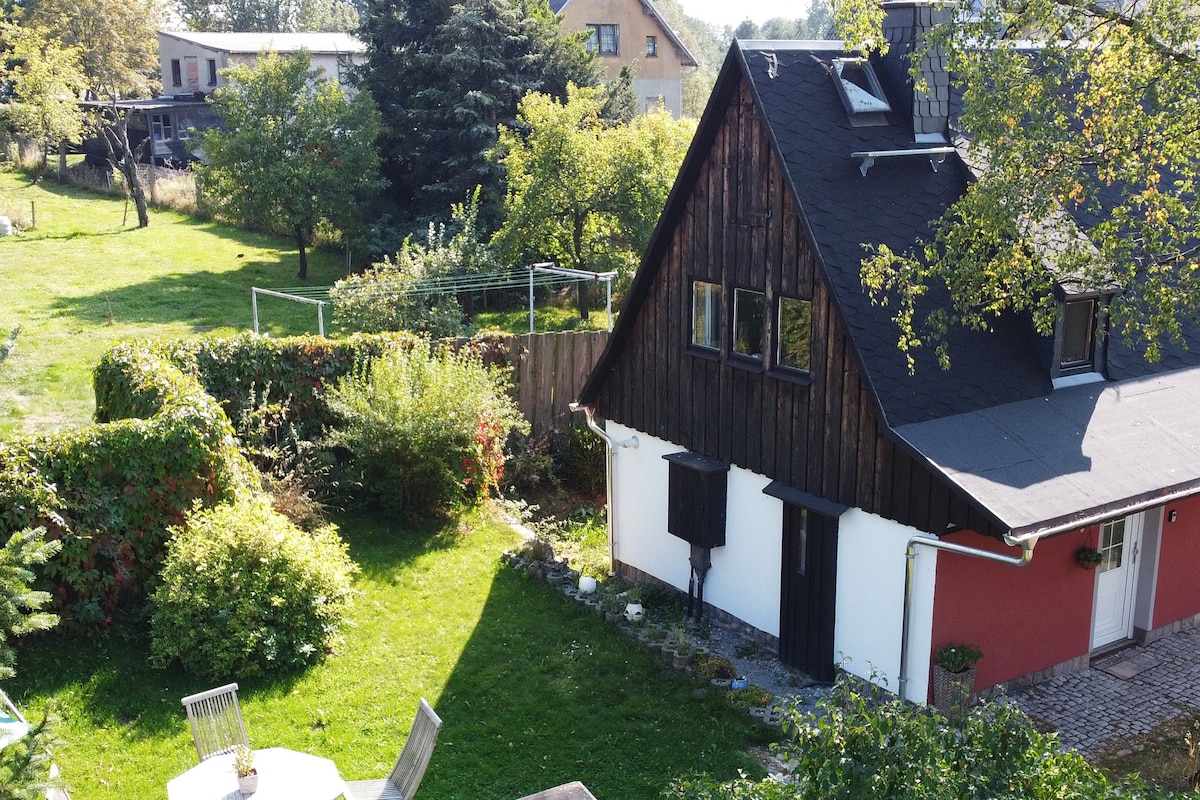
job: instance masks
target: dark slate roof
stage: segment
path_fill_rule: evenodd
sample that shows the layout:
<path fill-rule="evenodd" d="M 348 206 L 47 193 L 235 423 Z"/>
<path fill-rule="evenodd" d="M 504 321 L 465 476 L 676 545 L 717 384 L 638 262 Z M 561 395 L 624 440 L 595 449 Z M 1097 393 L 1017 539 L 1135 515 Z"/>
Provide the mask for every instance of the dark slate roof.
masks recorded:
<path fill-rule="evenodd" d="M 965 189 L 970 174 L 958 154 L 951 154 L 936 172 L 926 157 L 879 158 L 864 177 L 852 152 L 914 148 L 911 119 L 894 117 L 886 127 L 852 127 L 825 65 L 844 52 L 830 42 L 734 41 L 708 106 L 605 353 L 581 393 L 581 403 L 591 402 L 621 349 L 666 249 L 670 235 L 739 80 L 744 76 L 751 86 L 853 346 L 880 413 L 901 444 L 969 495 L 1005 529 L 1034 530 L 1101 512 L 1113 516 L 1170 487 L 1200 487 L 1200 453 L 1184 445 L 1166 448 L 1168 442 L 1200 441 L 1200 422 L 1180 413 L 1153 428 L 1154 436 L 1131 449 L 1129 436 L 1152 429 L 1141 420 L 1150 410 L 1144 402 L 1117 402 L 1128 386 L 1158 386 L 1165 409 L 1194 408 L 1200 393 L 1200 372 L 1166 373 L 1200 365 L 1200 347 L 1166 346 L 1160 363 L 1150 364 L 1118 340 L 1109 341 L 1108 382 L 1053 391 L 1046 359 L 1051 348 L 1024 317 L 1010 314 L 989 332 L 951 331 L 949 342 L 952 368 L 941 370 L 930 347 L 917 348 L 915 372 L 910 373 L 888 310 L 872 303 L 859 281 L 865 243 L 885 244 L 902 253 L 930 234 L 930 225 Z M 876 65 L 882 81 L 897 64 L 886 59 Z M 928 303 L 945 302 L 946 292 L 930 291 Z M 1086 414 L 1074 406 L 1093 402 L 1096 413 Z M 1130 469 L 1140 472 L 1136 481 L 1127 479 Z M 1147 455 L 1131 458 L 1130 449 Z"/>
<path fill-rule="evenodd" d="M 910 447 L 921 453 L 951 481 L 985 504 L 1001 525 L 1015 534 L 1044 534 L 1073 529 L 1151 505 L 1157 505 L 1200 491 L 1200 439 L 1195 410 L 1200 404 L 1200 367 L 1115 382 L 1100 382 L 1058 390 L 1044 397 L 900 427 L 896 431 Z"/>

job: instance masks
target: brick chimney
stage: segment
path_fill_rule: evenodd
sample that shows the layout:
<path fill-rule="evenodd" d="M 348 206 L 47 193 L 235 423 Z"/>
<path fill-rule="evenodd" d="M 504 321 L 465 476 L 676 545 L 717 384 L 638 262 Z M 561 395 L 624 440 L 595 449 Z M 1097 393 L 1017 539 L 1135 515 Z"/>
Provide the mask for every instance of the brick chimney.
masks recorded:
<path fill-rule="evenodd" d="M 920 62 L 920 74 L 925 85 L 924 90 L 916 89 L 910 75 L 910 55 L 923 46 L 926 35 L 937 25 L 948 23 L 952 20 L 952 4 L 937 0 L 888 0 L 881 5 L 885 12 L 883 31 L 889 46 L 889 52 L 879 60 L 876 70 L 896 108 L 902 112 L 910 110 L 915 142 L 927 144 L 946 143 L 950 107 L 949 76 L 945 53 L 940 46 L 928 52 Z"/>

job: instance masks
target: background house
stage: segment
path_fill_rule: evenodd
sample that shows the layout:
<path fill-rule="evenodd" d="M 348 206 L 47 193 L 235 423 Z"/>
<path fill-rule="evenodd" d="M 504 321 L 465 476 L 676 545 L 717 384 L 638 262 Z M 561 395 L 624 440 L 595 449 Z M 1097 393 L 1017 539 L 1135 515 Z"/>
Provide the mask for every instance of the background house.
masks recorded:
<path fill-rule="evenodd" d="M 678 119 L 682 108 L 682 75 L 698 67 L 698 63 L 650 0 L 550 0 L 551 9 L 562 16 L 563 28 L 568 31 L 589 31 L 591 35 L 587 45 L 605 67 L 608 80 L 617 77 L 624 66 L 631 67 L 634 77 L 634 92 L 645 111 L 661 102 Z"/>
<path fill-rule="evenodd" d="M 886 2 L 889 56 L 865 60 L 834 42 L 734 42 L 608 346 L 579 396 L 580 403 L 602 419 L 613 447 L 611 524 L 615 562 L 626 577 L 654 579 L 701 597 L 710 615 L 754 629 L 785 661 L 826 680 L 839 662 L 856 675 L 875 677 L 910 700 L 926 699 L 933 649 L 956 640 L 981 645 L 977 689 L 1083 668 L 1094 653 L 1123 643 L 1149 640 L 1200 620 L 1200 592 L 1191 563 L 1200 552 L 1200 418 L 1200 337 L 1169 347 L 1156 365 L 1106 335 L 1105 296 L 1064 293 L 1057 333 L 1041 338 L 1026 318 L 1004 317 L 989 332 L 957 330 L 951 334 L 952 369 L 942 370 L 928 347 L 916 352 L 915 373 L 909 371 L 887 309 L 873 304 L 859 281 L 864 241 L 906 251 L 965 189 L 971 171 L 960 155 L 969 145 L 951 134 L 949 77 L 938 53 L 921 65 L 927 91 L 914 90 L 905 56 L 934 21 L 934 3 Z M 1090 572 L 1074 562 L 1074 552 L 1085 544 L 1102 551 L 1101 568 Z"/>
<path fill-rule="evenodd" d="M 350 71 L 365 60 L 365 45 L 350 34 L 331 32 L 268 33 L 252 32 L 182 32 L 158 31 L 159 53 L 164 95 L 179 95 L 201 93 L 208 95 L 225 83 L 219 71 L 231 65 L 255 65 L 260 52 L 294 53 L 304 50 L 310 54 L 314 68 L 321 71 L 322 77 L 336 78 L 344 90 L 350 89 Z"/>

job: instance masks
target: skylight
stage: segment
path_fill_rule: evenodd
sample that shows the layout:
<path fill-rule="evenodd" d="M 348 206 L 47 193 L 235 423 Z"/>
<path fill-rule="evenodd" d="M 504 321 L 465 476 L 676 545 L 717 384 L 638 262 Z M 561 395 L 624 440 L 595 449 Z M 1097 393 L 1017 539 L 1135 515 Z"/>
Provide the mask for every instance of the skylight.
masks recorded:
<path fill-rule="evenodd" d="M 839 58 L 833 60 L 832 75 L 839 95 L 854 126 L 871 126 L 888 124 L 885 115 L 892 110 L 870 62 L 862 58 Z"/>

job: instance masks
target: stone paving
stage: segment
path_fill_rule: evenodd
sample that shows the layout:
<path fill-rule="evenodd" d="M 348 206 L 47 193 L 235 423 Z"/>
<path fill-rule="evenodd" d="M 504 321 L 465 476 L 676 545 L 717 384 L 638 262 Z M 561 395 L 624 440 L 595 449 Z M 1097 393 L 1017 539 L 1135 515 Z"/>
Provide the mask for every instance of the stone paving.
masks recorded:
<path fill-rule="evenodd" d="M 1089 670 L 1057 677 L 1011 696 L 1027 714 L 1058 731 L 1063 744 L 1087 756 L 1094 755 L 1106 745 L 1128 736 L 1146 733 L 1163 721 L 1200 707 L 1200 628 L 1193 628 L 1164 637 L 1148 645 L 1125 651 L 1097 662 Z"/>

